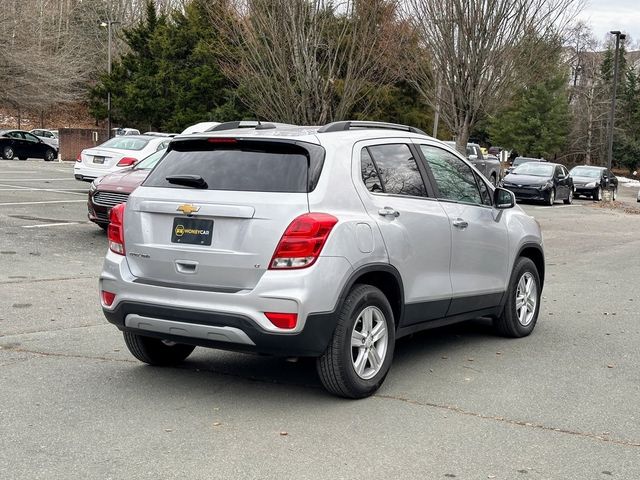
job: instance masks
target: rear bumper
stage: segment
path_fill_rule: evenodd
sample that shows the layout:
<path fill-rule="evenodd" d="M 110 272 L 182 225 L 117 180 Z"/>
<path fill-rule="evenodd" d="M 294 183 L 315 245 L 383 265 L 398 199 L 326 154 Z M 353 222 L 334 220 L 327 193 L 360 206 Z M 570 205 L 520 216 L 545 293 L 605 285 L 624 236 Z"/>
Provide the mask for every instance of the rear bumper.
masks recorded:
<path fill-rule="evenodd" d="M 83 162 L 76 162 L 74 166 L 74 176 L 77 180 L 88 181 L 92 181 L 95 179 L 114 172 L 120 170 L 119 168 L 95 168 L 87 165 Z"/>
<path fill-rule="evenodd" d="M 105 318 L 120 329 L 144 335 L 195 345 L 239 351 L 248 351 L 289 356 L 318 356 L 324 352 L 331 338 L 337 322 L 338 299 L 353 270 L 350 263 L 343 257 L 321 257 L 311 268 L 291 271 L 266 271 L 253 289 L 234 292 L 195 289 L 178 285 L 169 286 L 143 282 L 131 274 L 126 258 L 108 251 L 100 281 L 100 289 L 115 294 L 114 304 L 109 307 L 102 305 Z M 290 330 L 278 328 L 267 319 L 264 312 L 297 313 L 297 326 Z"/>
<path fill-rule="evenodd" d="M 151 305 L 133 302 L 121 302 L 115 310 L 111 311 L 104 309 L 105 318 L 120 329 L 146 336 L 170 340 L 177 342 L 212 348 L 288 356 L 318 356 L 322 354 L 330 341 L 337 323 L 337 315 L 333 312 L 307 315 L 304 329 L 296 334 L 275 334 L 262 329 L 250 318 L 234 314 Z"/>

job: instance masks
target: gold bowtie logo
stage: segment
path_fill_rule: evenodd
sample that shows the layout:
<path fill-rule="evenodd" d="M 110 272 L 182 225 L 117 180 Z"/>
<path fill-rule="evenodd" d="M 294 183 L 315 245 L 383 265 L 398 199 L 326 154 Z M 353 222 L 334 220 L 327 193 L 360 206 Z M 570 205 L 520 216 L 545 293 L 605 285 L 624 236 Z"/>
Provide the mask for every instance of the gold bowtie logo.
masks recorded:
<path fill-rule="evenodd" d="M 193 204 L 184 204 L 177 207 L 177 211 L 179 211 L 186 215 L 191 215 L 194 213 L 199 211 L 200 207 L 192 205 Z"/>

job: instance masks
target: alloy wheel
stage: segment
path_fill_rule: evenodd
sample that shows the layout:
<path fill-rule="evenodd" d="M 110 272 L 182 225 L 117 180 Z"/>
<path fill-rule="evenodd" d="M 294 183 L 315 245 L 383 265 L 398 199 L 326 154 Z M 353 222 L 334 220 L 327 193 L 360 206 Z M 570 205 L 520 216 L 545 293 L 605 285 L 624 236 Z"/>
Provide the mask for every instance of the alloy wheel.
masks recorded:
<path fill-rule="evenodd" d="M 352 365 L 356 374 L 361 378 L 365 380 L 373 378 L 379 372 L 383 365 L 386 356 L 388 345 L 388 334 L 386 320 L 384 314 L 378 307 L 372 306 L 368 306 L 361 311 L 354 324 L 351 336 L 351 355 Z"/>
<path fill-rule="evenodd" d="M 520 324 L 525 327 L 529 325 L 534 318 L 538 301 L 537 296 L 537 288 L 534 276 L 529 272 L 525 272 L 521 277 L 518 283 L 516 291 L 516 300 L 515 305 L 516 311 L 516 315 Z"/>

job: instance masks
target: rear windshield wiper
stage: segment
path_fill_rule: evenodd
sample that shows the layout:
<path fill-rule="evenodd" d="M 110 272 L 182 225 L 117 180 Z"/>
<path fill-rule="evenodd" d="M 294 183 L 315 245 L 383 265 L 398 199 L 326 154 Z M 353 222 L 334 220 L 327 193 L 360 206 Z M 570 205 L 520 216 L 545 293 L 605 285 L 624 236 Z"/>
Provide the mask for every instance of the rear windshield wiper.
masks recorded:
<path fill-rule="evenodd" d="M 165 177 L 168 182 L 172 184 L 179 185 L 201 189 L 208 189 L 208 184 L 202 177 L 198 175 L 172 175 Z"/>

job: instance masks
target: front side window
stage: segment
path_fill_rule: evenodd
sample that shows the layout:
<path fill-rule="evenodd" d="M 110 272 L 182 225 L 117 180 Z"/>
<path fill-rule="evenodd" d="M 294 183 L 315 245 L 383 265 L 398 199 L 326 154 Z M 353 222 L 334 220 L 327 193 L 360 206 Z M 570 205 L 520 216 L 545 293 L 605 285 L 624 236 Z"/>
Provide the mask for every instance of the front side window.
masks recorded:
<path fill-rule="evenodd" d="M 366 147 L 363 151 L 367 151 L 366 155 L 362 153 L 362 175 L 368 189 L 373 192 L 377 181 L 382 192 L 389 194 L 423 197 L 427 196 L 426 188 L 414 157 L 409 147 L 404 144 L 390 144 Z M 370 171 L 373 167 L 375 174 Z M 366 175 L 372 178 L 365 179 Z"/>
<path fill-rule="evenodd" d="M 24 133 L 24 136 L 26 140 L 37 143 L 39 142 L 38 138 L 32 134 L 28 133 Z"/>
<path fill-rule="evenodd" d="M 489 188 L 486 183 L 482 180 L 478 174 L 475 174 L 476 181 L 479 188 L 481 199 L 483 205 L 492 205 L 492 199 L 491 192 Z"/>
<path fill-rule="evenodd" d="M 439 198 L 449 200 L 460 202 L 478 204 L 483 204 L 474 173 L 471 167 L 454 155 L 440 148 L 425 145 L 421 145 L 420 148 L 432 172 L 439 191 Z"/>

